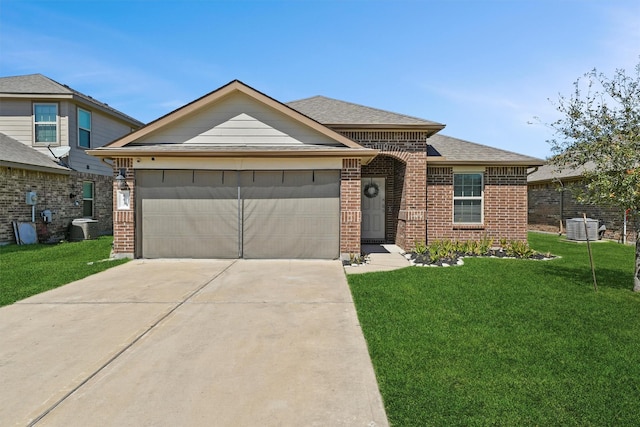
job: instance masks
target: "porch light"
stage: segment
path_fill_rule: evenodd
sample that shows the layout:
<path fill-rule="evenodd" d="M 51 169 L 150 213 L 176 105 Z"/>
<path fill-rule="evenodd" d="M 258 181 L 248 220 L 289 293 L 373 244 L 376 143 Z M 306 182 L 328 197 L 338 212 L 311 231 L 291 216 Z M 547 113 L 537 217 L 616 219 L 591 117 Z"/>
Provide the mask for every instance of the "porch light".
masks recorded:
<path fill-rule="evenodd" d="M 122 190 L 127 189 L 127 185 L 125 176 L 126 174 L 126 169 L 120 169 L 119 173 L 115 178 L 116 184 L 117 182 L 117 187 Z"/>

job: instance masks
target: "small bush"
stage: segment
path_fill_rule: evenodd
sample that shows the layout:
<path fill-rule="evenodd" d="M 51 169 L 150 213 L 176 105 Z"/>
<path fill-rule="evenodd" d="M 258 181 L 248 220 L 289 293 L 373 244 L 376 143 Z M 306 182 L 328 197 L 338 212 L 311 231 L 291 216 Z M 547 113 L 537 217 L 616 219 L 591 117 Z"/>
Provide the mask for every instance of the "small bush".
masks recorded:
<path fill-rule="evenodd" d="M 486 235 L 478 242 L 478 248 L 479 252 L 483 255 L 489 253 L 491 246 L 492 248 L 493 242 L 493 238 L 491 238 Z"/>
<path fill-rule="evenodd" d="M 414 250 L 416 254 L 420 254 L 421 255 L 426 253 L 427 251 L 427 247 L 424 241 L 416 241 Z"/>
<path fill-rule="evenodd" d="M 533 256 L 535 253 L 535 251 L 531 249 L 527 242 L 518 241 L 514 240 L 510 242 L 505 250 L 506 254 L 509 256 L 521 258 L 527 258 Z"/>

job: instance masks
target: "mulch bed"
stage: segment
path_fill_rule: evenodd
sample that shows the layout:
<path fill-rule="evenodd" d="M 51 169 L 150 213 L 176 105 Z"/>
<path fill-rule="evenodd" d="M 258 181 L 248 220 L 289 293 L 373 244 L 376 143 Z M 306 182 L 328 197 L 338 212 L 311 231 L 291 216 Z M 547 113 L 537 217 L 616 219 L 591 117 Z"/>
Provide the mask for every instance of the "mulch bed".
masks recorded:
<path fill-rule="evenodd" d="M 536 253 L 527 257 L 517 256 L 509 256 L 502 250 L 496 250 L 492 249 L 487 253 L 481 255 L 477 254 L 457 253 L 455 257 L 451 258 L 441 258 L 434 262 L 431 261 L 429 253 L 419 254 L 413 252 L 405 254 L 405 257 L 410 261 L 412 265 L 419 266 L 445 267 L 464 264 L 463 258 L 478 257 L 503 258 L 514 259 L 550 260 L 556 258 L 556 256 Z"/>

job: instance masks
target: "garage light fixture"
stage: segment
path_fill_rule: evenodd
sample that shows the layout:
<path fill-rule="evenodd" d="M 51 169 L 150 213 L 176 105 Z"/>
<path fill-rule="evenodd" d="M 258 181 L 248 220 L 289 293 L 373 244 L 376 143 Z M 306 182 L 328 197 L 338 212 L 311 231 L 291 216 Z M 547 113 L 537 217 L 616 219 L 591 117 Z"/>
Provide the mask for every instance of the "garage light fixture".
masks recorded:
<path fill-rule="evenodd" d="M 126 175 L 126 169 L 120 169 L 119 173 L 115 178 L 115 180 L 117 184 L 118 189 L 124 190 L 128 188 L 125 177 Z"/>

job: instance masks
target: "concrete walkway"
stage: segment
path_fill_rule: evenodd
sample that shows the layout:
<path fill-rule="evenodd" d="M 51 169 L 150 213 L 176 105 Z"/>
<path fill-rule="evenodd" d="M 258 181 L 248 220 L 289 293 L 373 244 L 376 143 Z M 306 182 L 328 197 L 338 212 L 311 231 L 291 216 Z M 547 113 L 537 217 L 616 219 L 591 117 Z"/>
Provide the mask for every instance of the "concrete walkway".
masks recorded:
<path fill-rule="evenodd" d="M 362 252 L 368 254 L 370 259 L 369 263 L 356 266 L 344 266 L 346 274 L 358 274 L 371 272 L 388 271 L 408 267 L 412 264 L 404 257 L 403 252 L 398 246 L 389 244 L 383 244 L 381 245 L 362 245 Z"/>
<path fill-rule="evenodd" d="M 290 426 L 383 426 L 388 425 L 369 356 L 340 261 L 191 260 L 137 260 L 0 309 L 0 425 L 77 426 L 183 426 Z"/>

